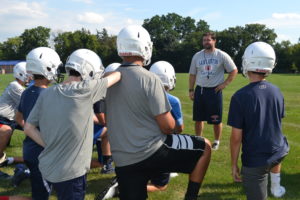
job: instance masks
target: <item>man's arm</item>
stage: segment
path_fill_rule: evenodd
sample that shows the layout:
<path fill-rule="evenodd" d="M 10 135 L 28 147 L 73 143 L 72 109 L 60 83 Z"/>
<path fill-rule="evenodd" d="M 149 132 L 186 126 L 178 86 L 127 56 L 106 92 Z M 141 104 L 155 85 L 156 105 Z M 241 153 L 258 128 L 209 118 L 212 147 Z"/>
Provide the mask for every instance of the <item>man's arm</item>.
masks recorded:
<path fill-rule="evenodd" d="M 189 77 L 189 96 L 191 100 L 194 100 L 194 87 L 196 79 L 196 75 L 194 74 L 190 74 Z"/>
<path fill-rule="evenodd" d="M 45 147 L 45 144 L 40 135 L 40 133 L 38 129 L 33 125 L 29 123 L 25 123 L 24 129 L 24 133 L 38 144 L 43 147 Z"/>
<path fill-rule="evenodd" d="M 166 134 L 170 134 L 174 133 L 175 125 L 175 121 L 171 113 L 169 112 L 165 112 L 165 113 L 155 116 L 156 121 L 159 126 L 159 127 L 162 132 L 162 133 Z"/>
<path fill-rule="evenodd" d="M 16 122 L 23 128 L 24 128 L 24 121 L 23 114 L 21 112 L 17 111 L 15 117 Z"/>
<path fill-rule="evenodd" d="M 108 88 L 118 82 L 121 78 L 121 73 L 119 72 L 114 72 L 110 73 L 106 76 L 105 76 L 107 79 L 108 84 L 107 85 Z"/>
<path fill-rule="evenodd" d="M 222 90 L 232 82 L 235 78 L 238 72 L 237 68 L 236 70 L 235 68 L 234 70 L 230 72 L 227 78 L 222 84 L 218 85 L 216 89 L 214 90 L 217 92 Z"/>
<path fill-rule="evenodd" d="M 232 127 L 232 131 L 230 141 L 231 157 L 232 175 L 234 181 L 237 182 L 241 182 L 242 180 L 240 175 L 240 171 L 238 165 L 238 160 L 240 149 L 241 144 L 242 140 L 242 129 L 240 129 Z"/>

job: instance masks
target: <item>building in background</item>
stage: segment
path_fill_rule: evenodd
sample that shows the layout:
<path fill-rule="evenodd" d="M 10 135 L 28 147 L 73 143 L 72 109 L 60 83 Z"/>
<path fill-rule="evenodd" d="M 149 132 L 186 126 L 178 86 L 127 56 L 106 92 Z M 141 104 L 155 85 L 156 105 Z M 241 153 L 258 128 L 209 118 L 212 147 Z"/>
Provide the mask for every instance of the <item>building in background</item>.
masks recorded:
<path fill-rule="evenodd" d="M 0 74 L 4 74 L 13 73 L 13 67 L 18 63 L 23 61 L 25 60 L 0 60 Z"/>

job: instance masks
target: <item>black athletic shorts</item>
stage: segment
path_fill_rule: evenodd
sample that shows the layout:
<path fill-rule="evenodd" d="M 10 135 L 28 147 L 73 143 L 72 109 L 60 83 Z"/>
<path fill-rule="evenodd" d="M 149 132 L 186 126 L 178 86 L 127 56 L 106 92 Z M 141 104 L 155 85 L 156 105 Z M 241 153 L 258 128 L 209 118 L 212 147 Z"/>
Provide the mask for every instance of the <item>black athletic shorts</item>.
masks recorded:
<path fill-rule="evenodd" d="M 22 130 L 24 129 L 15 122 L 15 121 L 7 119 L 7 118 L 0 116 L 0 128 L 3 124 L 4 125 L 10 126 L 13 131 L 15 129 Z"/>
<path fill-rule="evenodd" d="M 200 137 L 181 134 L 175 134 L 171 135 L 168 135 L 166 140 L 162 146 L 151 156 L 141 162 L 130 165 L 121 167 L 116 167 L 116 171 L 120 194 L 120 200 L 143 200 L 147 198 L 147 184 L 150 179 L 159 173 L 168 173 L 173 172 L 188 173 L 188 174 L 192 172 L 199 159 L 202 155 L 204 151 L 205 147 L 205 142 L 204 138 Z"/>
<path fill-rule="evenodd" d="M 197 86 L 195 90 L 193 108 L 193 120 L 196 121 L 207 121 L 207 123 L 212 124 L 220 124 L 222 121 L 222 105 L 223 107 L 222 98 L 222 91 L 216 92 L 215 91 L 216 87 L 208 88 Z"/>

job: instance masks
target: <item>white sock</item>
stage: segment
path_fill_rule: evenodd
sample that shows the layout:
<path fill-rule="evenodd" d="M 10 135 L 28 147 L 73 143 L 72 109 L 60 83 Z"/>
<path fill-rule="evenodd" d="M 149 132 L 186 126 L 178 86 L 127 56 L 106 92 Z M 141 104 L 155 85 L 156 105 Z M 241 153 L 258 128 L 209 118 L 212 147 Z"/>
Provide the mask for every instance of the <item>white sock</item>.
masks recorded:
<path fill-rule="evenodd" d="M 218 140 L 214 140 L 214 144 L 215 143 L 219 145 L 220 141 Z"/>
<path fill-rule="evenodd" d="M 270 172 L 271 184 L 271 188 L 276 188 L 280 186 L 280 173 L 274 173 Z"/>
<path fill-rule="evenodd" d="M 8 163 L 7 164 L 9 165 L 14 163 L 14 158 L 12 157 L 7 157 Z"/>

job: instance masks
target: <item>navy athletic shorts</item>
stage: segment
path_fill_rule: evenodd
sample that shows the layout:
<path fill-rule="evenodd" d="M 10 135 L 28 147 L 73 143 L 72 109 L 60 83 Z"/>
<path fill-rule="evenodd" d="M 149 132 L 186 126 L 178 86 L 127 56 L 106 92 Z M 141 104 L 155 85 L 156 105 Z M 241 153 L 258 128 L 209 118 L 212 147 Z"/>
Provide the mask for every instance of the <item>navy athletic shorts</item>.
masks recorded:
<path fill-rule="evenodd" d="M 86 175 L 84 175 L 67 181 L 66 181 L 55 183 L 51 183 L 54 190 L 56 191 L 58 199 L 61 200 L 84 200 L 86 189 Z"/>
<path fill-rule="evenodd" d="M 168 135 L 166 140 L 162 146 L 152 155 L 148 158 L 140 162 L 126 166 L 116 167 L 117 180 L 119 184 L 120 198 L 122 200 L 145 200 L 147 197 L 147 185 L 148 181 L 160 173 L 168 173 L 173 172 L 186 173 L 190 174 L 194 169 L 199 159 L 202 155 L 205 149 L 206 144 L 204 138 L 196 136 L 187 135 L 181 134 L 171 134 L 173 135 Z"/>
<path fill-rule="evenodd" d="M 193 108 L 193 120 L 196 121 L 207 121 L 208 124 L 220 124 L 222 121 L 222 109 L 223 105 L 222 100 L 222 91 L 216 92 L 215 91 L 215 87 L 209 88 L 197 86 L 195 90 Z"/>

